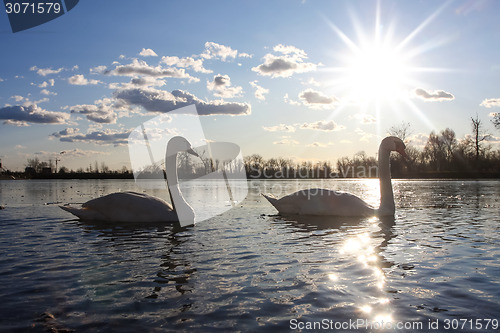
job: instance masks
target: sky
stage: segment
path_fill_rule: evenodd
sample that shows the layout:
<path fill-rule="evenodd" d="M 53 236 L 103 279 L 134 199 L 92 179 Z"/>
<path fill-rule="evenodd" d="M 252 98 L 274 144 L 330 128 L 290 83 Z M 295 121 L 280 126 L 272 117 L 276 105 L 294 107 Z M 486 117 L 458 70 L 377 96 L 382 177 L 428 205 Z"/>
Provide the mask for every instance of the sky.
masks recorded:
<path fill-rule="evenodd" d="M 42 161 L 59 159 L 59 165 L 74 170 L 103 162 L 112 169 L 130 168 L 128 137 L 133 129 L 158 116 L 188 105 L 195 104 L 207 140 L 232 142 L 239 145 L 244 156 L 258 154 L 266 158 L 281 157 L 297 160 L 331 161 L 363 151 L 374 157 L 380 141 L 391 127 L 410 123 L 410 144 L 422 148 L 430 132 L 452 128 L 460 140 L 471 133 L 471 117 L 478 117 L 491 137 L 488 143 L 500 148 L 500 133 L 491 122 L 493 114 L 500 111 L 500 2 L 492 0 L 424 1 L 311 1 L 107 1 L 85 0 L 59 18 L 28 30 L 12 33 L 6 12 L 0 13 L 0 155 L 4 168 L 23 171 L 28 159 L 37 157 Z M 171 132 L 183 133 L 173 115 L 165 118 Z"/>

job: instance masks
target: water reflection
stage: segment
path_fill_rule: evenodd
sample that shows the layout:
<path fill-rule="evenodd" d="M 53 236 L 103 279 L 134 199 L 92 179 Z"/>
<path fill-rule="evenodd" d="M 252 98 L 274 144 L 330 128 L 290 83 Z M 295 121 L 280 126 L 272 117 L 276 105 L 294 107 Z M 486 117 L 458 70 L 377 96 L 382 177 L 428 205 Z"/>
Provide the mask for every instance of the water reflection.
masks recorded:
<path fill-rule="evenodd" d="M 188 228 L 182 228 L 175 224 L 154 223 L 142 224 L 126 223 L 128 224 L 102 223 L 77 221 L 78 225 L 87 233 L 91 233 L 96 241 L 91 243 L 92 247 L 86 255 L 93 260 L 83 276 L 84 285 L 91 289 L 91 293 L 94 299 L 101 293 L 107 294 L 112 293 L 120 294 L 124 290 L 123 285 L 128 285 L 128 288 L 143 289 L 145 285 L 149 291 L 142 290 L 141 294 L 147 299 L 154 299 L 172 296 L 170 291 L 174 290 L 181 295 L 191 291 L 193 287 L 190 281 L 191 276 L 196 272 L 188 258 L 189 254 L 185 253 L 184 244 L 190 242 L 191 235 Z M 108 288 L 105 286 L 118 286 L 116 290 L 107 291 L 98 289 Z M 95 278 L 102 275 L 111 280 L 103 281 Z M 99 256 L 91 256 L 94 252 Z"/>
<path fill-rule="evenodd" d="M 388 285 L 386 274 L 396 264 L 385 255 L 385 251 L 395 236 L 394 230 L 395 222 L 395 217 L 375 217 L 369 218 L 318 216 L 300 216 L 289 215 L 285 216 L 273 216 L 274 220 L 289 224 L 294 228 L 293 232 L 300 230 L 308 232 L 312 235 L 318 235 L 317 231 L 322 230 L 323 243 L 328 243 L 325 238 L 333 238 L 334 241 L 330 244 L 330 250 L 336 258 L 337 263 L 330 268 L 324 267 L 328 281 L 328 288 L 333 296 L 349 292 L 356 296 L 357 302 L 353 302 L 352 306 L 357 310 L 356 318 L 361 318 L 366 321 L 368 325 L 381 325 L 395 320 L 395 311 L 387 294 L 392 289 Z M 358 273 L 358 276 L 352 276 L 353 271 Z"/>

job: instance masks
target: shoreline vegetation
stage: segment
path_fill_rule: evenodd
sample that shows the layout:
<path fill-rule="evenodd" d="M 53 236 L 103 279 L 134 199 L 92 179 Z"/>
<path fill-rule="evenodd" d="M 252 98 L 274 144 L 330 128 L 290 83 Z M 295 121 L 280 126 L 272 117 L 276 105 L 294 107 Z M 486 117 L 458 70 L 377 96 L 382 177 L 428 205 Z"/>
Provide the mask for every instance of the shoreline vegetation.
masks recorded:
<path fill-rule="evenodd" d="M 408 156 L 404 159 L 400 156 L 392 155 L 390 159 L 392 179 L 500 179 L 500 149 L 495 150 L 486 140 L 492 136 L 483 132 L 481 121 L 471 117 L 473 134 L 457 140 L 454 130 L 447 128 L 439 133 L 431 132 L 422 150 L 408 143 L 405 150 Z M 234 172 L 246 176 L 247 180 L 262 179 L 333 179 L 378 178 L 378 164 L 376 156 L 369 156 L 362 150 L 351 157 L 339 157 L 335 164 L 330 161 L 313 162 L 309 161 L 295 161 L 289 158 L 273 158 L 267 159 L 257 154 L 246 156 L 242 160 L 222 161 L 204 157 L 206 152 L 200 152 L 197 158 L 185 153 L 180 153 L 178 161 L 178 179 L 192 179 L 208 175 L 224 168 L 228 172 Z M 57 158 L 55 169 L 52 161 L 44 162 L 36 158 L 28 160 L 24 172 L 12 172 L 3 168 L 0 161 L 0 179 L 134 179 L 134 173 L 124 166 L 119 170 L 111 170 L 104 162 L 91 164 L 86 169 L 70 170 L 64 166 L 57 168 Z M 163 165 L 152 165 L 140 171 L 140 179 L 164 179 Z M 410 132 L 410 123 L 402 123 L 401 125 L 389 128 L 388 134 L 399 137 L 406 142 Z"/>

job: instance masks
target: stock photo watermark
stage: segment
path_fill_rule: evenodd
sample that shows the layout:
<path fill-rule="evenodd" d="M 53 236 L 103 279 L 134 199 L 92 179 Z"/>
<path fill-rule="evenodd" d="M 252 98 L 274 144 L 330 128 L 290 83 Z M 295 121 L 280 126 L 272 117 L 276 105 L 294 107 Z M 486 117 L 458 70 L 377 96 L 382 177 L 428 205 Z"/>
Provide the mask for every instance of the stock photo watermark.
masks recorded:
<path fill-rule="evenodd" d="M 128 145 L 131 164 L 136 184 L 144 188 L 153 189 L 164 189 L 168 187 L 172 203 L 176 209 L 181 227 L 205 220 L 228 211 L 245 198 L 248 192 L 246 172 L 240 147 L 232 142 L 216 142 L 206 138 L 195 105 L 189 105 L 158 116 L 140 125 L 131 132 L 128 139 Z M 199 195 L 200 191 L 204 191 L 203 197 Z M 193 211 L 195 216 L 193 221 Z"/>
<path fill-rule="evenodd" d="M 79 0 L 51 0 L 47 1 L 25 0 L 4 0 L 5 11 L 9 19 L 9 22 L 13 33 L 22 31 L 44 24 L 61 16 L 73 9 L 78 4 Z"/>

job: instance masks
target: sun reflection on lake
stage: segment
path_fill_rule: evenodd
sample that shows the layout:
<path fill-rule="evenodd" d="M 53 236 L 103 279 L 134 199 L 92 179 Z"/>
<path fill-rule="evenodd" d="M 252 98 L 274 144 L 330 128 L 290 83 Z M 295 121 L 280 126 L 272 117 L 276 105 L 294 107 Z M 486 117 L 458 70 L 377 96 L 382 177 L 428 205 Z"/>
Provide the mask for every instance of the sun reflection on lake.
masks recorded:
<path fill-rule="evenodd" d="M 384 323 L 393 322 L 393 312 L 391 309 L 390 300 L 384 295 L 380 295 L 381 292 L 385 294 L 386 282 L 386 277 L 383 268 L 384 259 L 381 253 L 383 244 L 377 236 L 373 236 L 373 232 L 379 233 L 379 230 L 371 231 L 373 227 L 370 227 L 370 232 L 363 232 L 348 236 L 340 246 L 339 253 L 349 258 L 358 263 L 366 273 L 369 281 L 365 287 L 374 293 L 373 297 L 360 302 L 361 303 L 358 307 L 361 316 L 365 316 L 366 320 L 374 324 L 383 325 Z M 380 221 L 377 217 L 367 220 L 372 224 Z M 334 278 L 338 279 L 337 274 Z M 374 227 L 378 229 L 376 224 Z"/>

